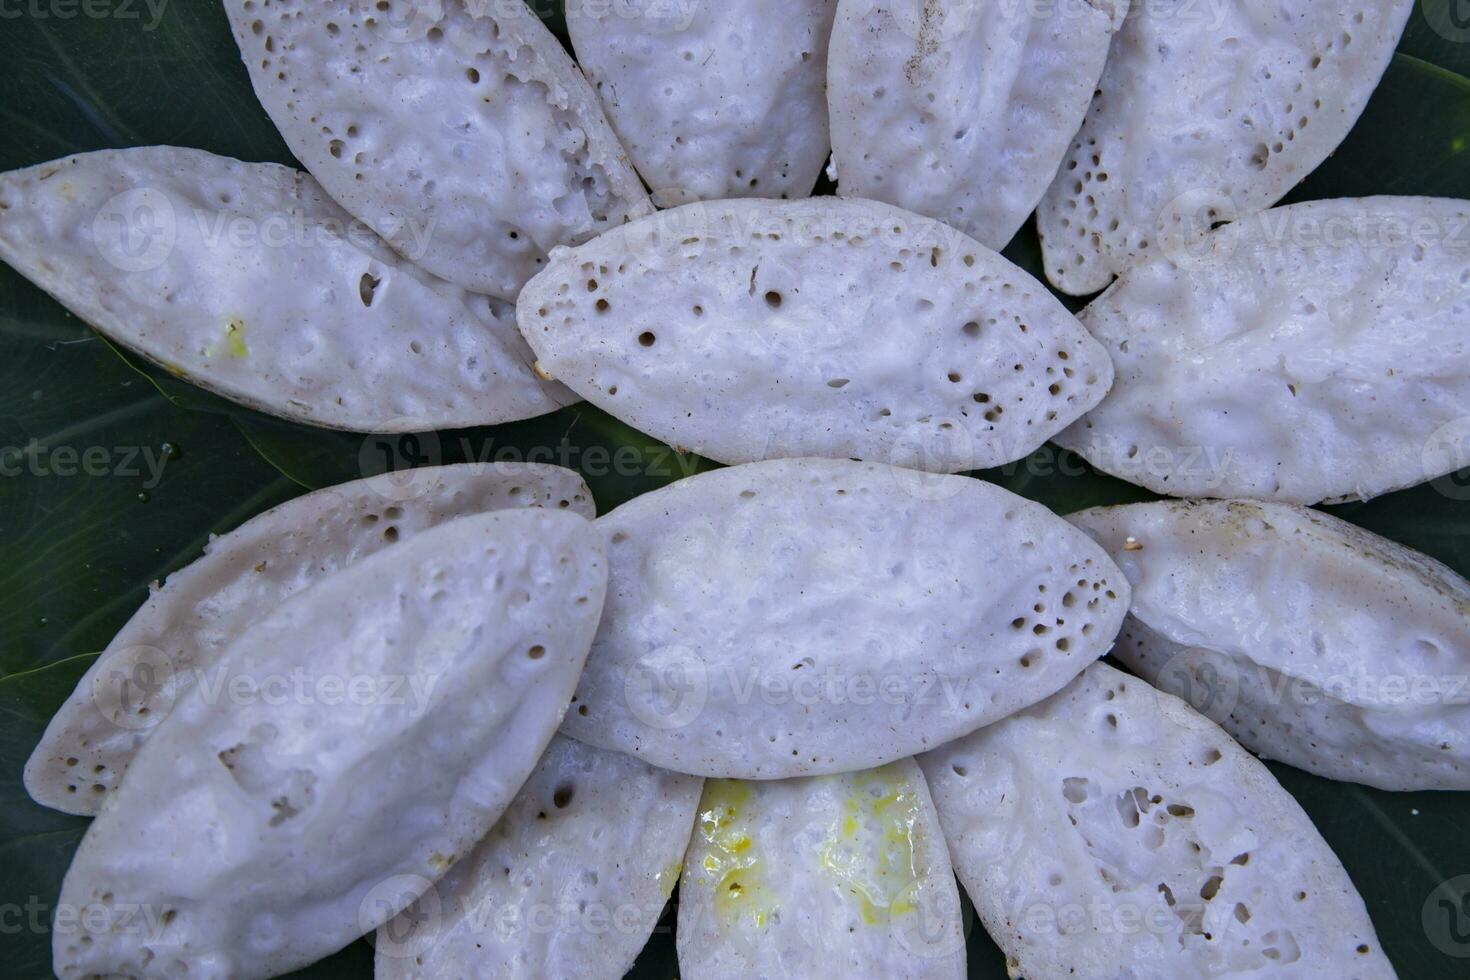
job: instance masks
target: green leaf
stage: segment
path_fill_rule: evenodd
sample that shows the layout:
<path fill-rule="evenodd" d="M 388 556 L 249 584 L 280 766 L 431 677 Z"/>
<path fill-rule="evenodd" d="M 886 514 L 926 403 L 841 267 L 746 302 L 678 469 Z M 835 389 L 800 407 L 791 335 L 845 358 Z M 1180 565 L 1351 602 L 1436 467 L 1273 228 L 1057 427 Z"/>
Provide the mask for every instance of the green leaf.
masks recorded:
<path fill-rule="evenodd" d="M 6 267 L 0 267 L 0 537 L 0 818 L 0 908 L 39 908 L 40 919 L 5 937 L 0 977 L 37 977 L 50 972 L 46 918 L 86 821 L 43 810 L 24 797 L 20 769 L 51 715 L 91 660 L 145 598 L 147 585 L 196 558 L 210 533 L 222 532 L 301 492 L 390 469 L 441 462 L 539 459 L 571 466 L 586 475 L 602 510 L 714 464 L 673 450 L 586 404 L 517 425 L 400 437 L 361 436 L 298 426 L 232 405 L 114 349 Z M 146 3 L 103 5 L 109 16 L 86 16 L 78 4 L 29 4 L 0 31 L 0 114 L 8 137 L 0 143 L 0 170 L 94 149 L 158 143 L 192 146 L 248 160 L 294 162 L 254 97 L 219 3 L 166 3 L 156 24 Z M 1420 0 L 1398 55 L 1348 141 L 1289 199 L 1389 193 L 1470 196 L 1470 4 L 1463 0 Z M 1464 963 L 1441 953 L 1425 935 L 1420 912 L 1438 882 L 1470 871 L 1463 829 L 1470 824 L 1470 794 L 1388 794 L 1326 781 L 1272 765 L 1344 861 L 1364 896 L 1387 951 L 1405 978 L 1464 977 Z M 1332 511 L 1470 572 L 1470 474 Z M 1092 471 L 1072 455 L 1048 446 L 1017 463 L 978 474 L 1064 513 L 1097 504 L 1149 499 L 1147 492 Z M 1004 960 L 966 905 L 971 977 L 1003 978 Z M 677 974 L 670 911 L 633 974 L 670 979 Z M 300 975 L 313 978 L 370 976 L 371 949 L 363 941 Z M 1041 267 L 1034 227 L 1028 224 L 1005 253 L 1038 276 Z M 534 3 L 564 40 L 560 3 Z"/>
<path fill-rule="evenodd" d="M 58 662 L 45 668 L 11 675 L 0 681 L 0 867 L 5 867 L 3 903 L 21 910 L 18 923 L 8 919 L 6 925 L 19 925 L 19 930 L 6 937 L 6 951 L 0 971 L 13 978 L 50 976 L 50 946 L 49 925 L 61 879 L 89 821 L 40 807 L 30 800 L 20 780 L 25 762 L 54 711 L 61 705 L 96 656 L 84 655 Z"/>

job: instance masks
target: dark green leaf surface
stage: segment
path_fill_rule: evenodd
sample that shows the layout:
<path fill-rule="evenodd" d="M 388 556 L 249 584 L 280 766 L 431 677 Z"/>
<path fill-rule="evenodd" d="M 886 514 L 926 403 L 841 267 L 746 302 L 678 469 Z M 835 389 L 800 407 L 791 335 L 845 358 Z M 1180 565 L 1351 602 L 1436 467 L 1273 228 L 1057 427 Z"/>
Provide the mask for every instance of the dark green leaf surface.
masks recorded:
<path fill-rule="evenodd" d="M 398 438 L 366 437 L 304 428 L 231 405 L 120 354 L 8 268 L 0 267 L 0 543 L 0 882 L 0 977 L 49 976 L 48 911 L 86 821 L 35 807 L 20 787 L 20 769 L 48 719 L 98 650 L 145 598 L 147 585 L 194 559 L 207 538 L 308 489 L 412 464 L 533 458 L 571 466 L 586 474 L 602 511 L 712 464 L 664 446 L 585 404 L 518 425 Z M 157 21 L 142 1 L 97 4 L 109 17 L 86 16 L 80 4 L 42 2 L 0 21 L 1 171 L 92 149 L 161 143 L 196 147 L 249 160 L 294 162 L 256 101 L 217 2 L 166 2 Z M 1463 0 L 1421 0 L 1394 62 L 1356 129 L 1336 154 L 1290 196 L 1290 200 L 1389 193 L 1470 197 L 1470 4 Z M 1385 948 L 1404 978 L 1464 977 L 1470 960 L 1450 958 L 1432 943 L 1420 916 L 1437 885 L 1470 871 L 1470 794 L 1389 794 L 1331 782 L 1272 765 L 1343 860 L 1365 897 Z M 1470 572 L 1470 478 L 1461 477 L 1332 510 L 1339 515 Z M 1091 505 L 1148 499 L 1147 492 L 1093 472 L 1072 455 L 1048 445 L 1022 462 L 979 474 L 1063 513 Z M 633 972 L 638 977 L 675 977 L 671 911 Z M 314 978 L 369 977 L 372 949 L 362 942 L 300 974 Z M 1003 959 L 966 906 L 972 977 L 1004 978 Z M 1035 273 L 1041 268 L 1034 229 L 1027 227 L 1006 254 Z M 538 3 L 562 37 L 559 3 Z"/>

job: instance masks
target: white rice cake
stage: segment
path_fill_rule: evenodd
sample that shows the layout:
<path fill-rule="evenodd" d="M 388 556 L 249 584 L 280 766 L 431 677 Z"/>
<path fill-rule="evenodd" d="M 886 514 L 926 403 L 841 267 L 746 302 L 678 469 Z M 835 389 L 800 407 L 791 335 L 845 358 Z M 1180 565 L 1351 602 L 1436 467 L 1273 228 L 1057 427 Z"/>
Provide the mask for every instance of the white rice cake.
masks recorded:
<path fill-rule="evenodd" d="M 684 862 L 676 936 L 680 973 L 687 980 L 746 980 L 757 977 L 959 980 L 965 976 L 964 940 L 958 893 L 941 829 L 921 771 L 910 758 L 876 770 L 762 783 L 716 780 L 706 783 L 694 837 Z"/>
<path fill-rule="evenodd" d="M 1136 5 L 1114 39 L 1093 105 L 1037 215 L 1047 277 L 1061 291 L 1082 296 L 1104 288 L 1114 276 L 1166 249 L 1184 247 L 1216 223 L 1246 217 L 1270 207 L 1310 173 L 1339 145 L 1357 120 L 1389 62 L 1414 4 L 1413 0 L 1234 0 L 1217 4 L 1189 0 L 1154 0 Z"/>
<path fill-rule="evenodd" d="M 169 576 L 110 642 L 51 721 L 24 768 L 25 789 L 37 803 L 70 813 L 94 816 L 119 783 L 133 756 L 184 693 L 198 681 L 218 684 L 223 650 L 251 625 L 290 596 L 397 541 L 461 516 L 518 507 L 563 508 L 590 519 L 596 516 L 591 494 L 575 471 L 549 465 L 505 463 L 428 467 L 365 479 L 304 495 L 255 517 L 229 533 L 209 540 L 202 557 Z"/>
<path fill-rule="evenodd" d="M 1470 790 L 1470 582 L 1428 557 L 1320 512 L 1286 505 L 1243 502 L 1170 502 L 1086 510 L 1069 518 L 1105 547 L 1132 584 L 1132 603 L 1115 656 L 1152 683 L 1194 704 L 1254 752 L 1332 779 L 1363 783 L 1387 790 Z"/>
<path fill-rule="evenodd" d="M 512 300 L 555 245 L 583 240 L 652 209 L 646 194 L 581 71 L 534 13 L 521 0 L 419 0 L 385 3 L 378 0 L 225 0 L 226 9 L 257 95 L 298 159 L 334 198 L 407 257 L 433 273 L 468 289 Z"/>
<path fill-rule="evenodd" d="M 621 0 L 617 3 L 577 2 L 567 4 L 567 25 L 575 52 L 635 165 L 662 206 L 731 197 L 802 198 L 811 195 L 830 147 L 826 95 L 827 50 L 837 0 Z"/>
<path fill-rule="evenodd" d="M 64 879 L 58 908 L 76 910 L 74 923 L 52 930 L 57 977 L 271 977 L 311 964 L 382 924 L 423 892 L 492 828 L 540 758 L 570 697 L 597 623 L 607 570 L 601 533 L 577 515 L 543 510 L 518 510 L 461 518 L 379 552 L 281 604 L 242 635 L 225 654 L 223 688 L 192 687 L 137 755 L 124 782 L 88 830 Z"/>
<path fill-rule="evenodd" d="M 759 780 L 836 773 L 878 766 L 947 742 L 1057 692 L 1111 646 L 1129 604 L 1126 581 L 1094 542 L 1043 507 L 982 481 L 845 461 L 802 459 L 753 464 L 701 474 L 632 500 L 597 522 L 609 533 L 612 585 L 594 649 L 562 731 L 590 744 L 632 753 L 654 765 L 698 775 Z"/>
<path fill-rule="evenodd" d="M 498 423 L 539 416 L 576 400 L 570 392 L 537 379 L 508 307 L 435 278 L 406 262 L 342 210 L 304 173 L 271 164 L 249 164 L 187 148 L 149 147 L 84 154 L 0 175 L 0 258 L 102 333 L 184 379 L 249 407 L 295 421 L 351 431 L 398 432 Z"/>
<path fill-rule="evenodd" d="M 1009 974 L 1029 980 L 1178 980 L 1185 977 L 1337 977 L 1364 980 L 1395 977 L 1353 883 L 1307 816 L 1264 766 L 1186 704 L 1102 664 L 1095 664 L 1055 698 L 921 758 L 958 874 L 986 928 L 1006 955 Z"/>
<path fill-rule="evenodd" d="M 1161 258 L 1132 270 L 1083 312 L 1082 321 L 1105 346 L 1117 368 L 1116 385 L 1100 406 L 1055 439 L 1104 471 L 1162 494 L 1276 500 L 1303 504 L 1370 497 L 1439 477 L 1462 466 L 1470 403 L 1470 203 L 1445 199 L 1376 197 L 1312 202 L 1273 210 L 1210 234 L 1199 256 L 1187 261 Z"/>
<path fill-rule="evenodd" d="M 881 200 L 945 221 L 994 249 L 1003 249 L 1034 210 L 1052 181 L 1091 102 L 1112 38 L 1129 6 L 1114 0 L 1059 0 L 1053 3 L 993 2 L 944 3 L 939 0 L 840 0 L 829 58 L 828 93 L 835 164 L 843 196 Z"/>
<path fill-rule="evenodd" d="M 519 298 L 517 319 L 543 370 L 614 416 L 671 444 L 729 463 L 807 456 L 860 458 L 944 473 L 986 468 L 1024 457 L 1100 401 L 1112 383 L 1112 366 L 1104 351 L 1045 288 L 999 255 L 945 225 L 880 203 L 823 198 L 797 202 L 732 201 L 694 204 L 651 217 L 575 249 L 559 251 Z"/>
<path fill-rule="evenodd" d="M 627 755 L 599 750 L 558 735 L 513 803 L 490 834 L 411 907 L 379 929 L 375 942 L 375 980 L 462 980 L 466 978 L 619 980 L 626 974 L 656 926 L 679 875 L 704 781 L 654 768 Z"/>

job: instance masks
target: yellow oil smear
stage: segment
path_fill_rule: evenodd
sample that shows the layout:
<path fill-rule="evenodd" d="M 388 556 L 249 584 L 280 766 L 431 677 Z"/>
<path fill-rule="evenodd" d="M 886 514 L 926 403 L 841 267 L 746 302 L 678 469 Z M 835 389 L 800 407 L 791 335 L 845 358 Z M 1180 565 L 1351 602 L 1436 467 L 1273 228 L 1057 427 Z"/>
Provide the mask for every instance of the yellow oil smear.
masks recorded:
<path fill-rule="evenodd" d="M 232 357 L 239 358 L 248 357 L 249 351 L 244 339 L 245 324 L 242 318 L 232 316 L 226 323 L 222 343 L 205 351 L 206 356 L 213 356 L 222 349 Z"/>
<path fill-rule="evenodd" d="M 711 779 L 706 783 L 700 805 L 697 833 L 702 845 L 703 856 L 700 865 L 707 878 L 714 881 L 714 907 L 722 921 L 730 925 L 748 924 L 758 929 L 764 928 L 772 910 L 771 895 L 765 884 L 763 864 L 755 848 L 746 823 L 751 793 L 750 788 L 740 781 Z"/>
<path fill-rule="evenodd" d="M 822 866 L 858 901 L 864 922 L 873 926 L 886 925 L 892 916 L 913 912 L 912 887 L 922 874 L 916 862 L 916 844 L 920 843 L 922 813 L 918 791 L 899 766 L 889 766 L 848 777 L 853 786 L 844 802 L 843 813 L 833 824 L 819 854 Z"/>
<path fill-rule="evenodd" d="M 656 876 L 655 880 L 665 898 L 670 895 L 682 872 L 682 862 L 675 861 L 663 868 Z"/>

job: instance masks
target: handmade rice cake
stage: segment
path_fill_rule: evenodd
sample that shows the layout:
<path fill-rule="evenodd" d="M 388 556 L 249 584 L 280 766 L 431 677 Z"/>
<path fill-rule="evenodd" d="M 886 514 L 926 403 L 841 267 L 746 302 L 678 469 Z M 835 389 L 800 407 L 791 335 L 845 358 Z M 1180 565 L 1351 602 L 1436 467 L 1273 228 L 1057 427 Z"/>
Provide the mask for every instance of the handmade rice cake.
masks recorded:
<path fill-rule="evenodd" d="M 1463 327 L 1470 315 L 1470 277 L 1466 273 L 1470 204 L 1450 199 L 1379 197 L 1320 201 L 1279 208 L 1210 233 L 1197 252 L 1161 257 L 1130 271 L 1080 315 L 1084 324 L 1105 347 L 1118 372 L 1107 399 L 1054 439 L 1104 471 L 1159 493 L 1178 496 L 1264 499 L 1303 504 L 1367 498 L 1436 478 L 1461 467 L 1470 406 L 1470 344 Z"/>
<path fill-rule="evenodd" d="M 59 907 L 77 911 L 73 927 L 53 929 L 54 968 L 58 978 L 163 975 L 266 977 L 290 972 L 330 954 L 395 915 L 484 837 L 542 756 L 576 682 L 598 619 L 607 571 L 601 534 L 576 514 L 527 509 L 461 518 L 375 554 L 281 604 L 242 635 L 225 654 L 223 687 L 190 689 L 133 760 L 126 779 L 84 836 L 62 885 Z"/>
<path fill-rule="evenodd" d="M 1112 382 L 1112 366 L 1102 349 L 1044 287 L 997 254 L 946 225 L 876 202 L 824 198 L 798 202 L 729 201 L 697 204 L 661 213 L 575 249 L 559 251 L 518 300 L 518 321 L 543 373 L 558 379 L 601 408 L 663 441 L 727 463 L 805 456 L 863 459 L 940 472 L 955 472 L 996 466 L 1026 456 L 1102 399 Z"/>
<path fill-rule="evenodd" d="M 439 280 L 404 260 L 334 203 L 308 175 L 278 165 L 244 163 L 189 148 L 149 147 L 88 153 L 0 175 L 0 257 L 102 334 L 184 379 L 248 407 L 299 422 L 349 431 L 408 432 L 506 422 L 547 414 L 576 400 L 569 391 L 536 378 L 508 305 Z"/>
<path fill-rule="evenodd" d="M 1053 179 L 1089 107 L 1113 37 L 1127 13 L 1127 4 L 1103 0 L 1061 0 L 1043 5 L 1024 3 L 917 3 L 912 0 L 841 0 L 833 32 L 828 84 L 834 163 L 842 196 L 884 201 L 945 221 L 993 249 L 1003 249 L 1034 210 Z"/>
<path fill-rule="evenodd" d="M 708 472 L 641 496 L 598 520 L 609 536 L 612 583 L 603 619 L 563 732 L 590 744 L 631 753 L 654 765 L 698 775 L 758 779 L 837 773 L 879 766 L 951 740 L 1049 696 L 1109 649 L 1127 608 L 1128 591 L 1120 572 L 1088 537 L 1038 504 L 969 477 L 939 477 L 881 465 L 799 458 Z"/>
<path fill-rule="evenodd" d="M 1132 584 L 1131 608 L 1114 655 L 1150 682 L 1182 698 L 1216 721 L 1252 752 L 1333 779 L 1358 782 L 1389 790 L 1470 790 L 1470 583 L 1436 560 L 1325 514 L 1296 506 L 1244 501 L 1169 502 L 1085 510 L 1068 518 L 1102 544 Z"/>
<path fill-rule="evenodd" d="M 512 300 L 556 245 L 580 241 L 652 210 L 645 192 L 581 71 L 533 11 L 522 2 L 328 0 L 304 4 L 250 0 L 226 0 L 225 8 L 257 95 L 293 153 L 333 197 L 412 262 L 467 289 Z"/>
<path fill-rule="evenodd" d="M 1338 976 L 1366 980 L 1394 978 L 1357 890 L 1306 814 L 1265 767 L 1185 703 L 1103 664 L 1094 664 L 1067 688 L 1044 703 L 921 758 L 956 869 L 987 931 L 1006 954 L 1009 973 L 1032 980 L 1165 980 L 1201 976 Z"/>
<path fill-rule="evenodd" d="M 809 196 L 827 159 L 830 143 L 826 98 L 827 50 L 837 0 L 683 0 L 677 4 L 638 0 L 614 4 L 574 3 L 567 5 L 567 26 L 577 58 L 602 101 L 611 122 L 660 207 L 729 197 L 800 198 Z"/>
<path fill-rule="evenodd" d="M 877 770 L 761 783 L 714 779 L 706 783 L 693 840 L 685 860 L 676 937 L 681 975 L 689 980 L 743 980 L 750 977 L 901 977 L 916 980 L 958 980 L 965 976 L 964 936 L 958 893 L 944 840 L 922 773 L 912 759 L 904 759 Z"/>
<path fill-rule="evenodd" d="M 467 977 L 536 980 L 549 977 L 620 980 L 628 971 L 657 924 L 677 880 L 692 831 L 703 780 L 654 768 L 624 754 L 602 751 L 558 735 L 495 829 L 410 908 L 378 929 L 375 944 L 375 979 L 460 980 Z"/>
<path fill-rule="evenodd" d="M 202 557 L 170 575 L 114 637 L 52 719 L 25 766 L 26 791 L 38 803 L 71 813 L 95 815 L 121 780 L 136 752 L 189 688 L 200 681 L 218 684 L 223 652 L 246 629 L 292 595 L 398 541 L 462 516 L 517 507 L 564 508 L 591 520 L 595 515 L 591 494 L 575 471 L 542 464 L 464 464 L 387 474 L 320 490 L 285 503 L 208 542 Z"/>
<path fill-rule="evenodd" d="M 1366 0 L 1205 3 L 1169 0 L 1136 5 L 1115 37 L 1091 108 L 1037 213 L 1046 275 L 1061 292 L 1084 296 L 1106 287 L 1114 276 L 1167 250 L 1187 248 L 1216 224 L 1243 219 L 1267 209 L 1312 172 L 1347 137 L 1387 67 L 1414 5 L 1412 0 Z"/>

